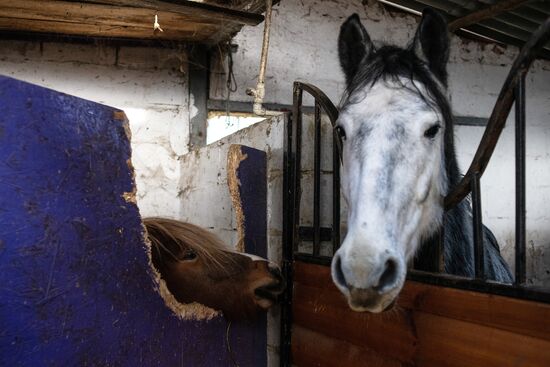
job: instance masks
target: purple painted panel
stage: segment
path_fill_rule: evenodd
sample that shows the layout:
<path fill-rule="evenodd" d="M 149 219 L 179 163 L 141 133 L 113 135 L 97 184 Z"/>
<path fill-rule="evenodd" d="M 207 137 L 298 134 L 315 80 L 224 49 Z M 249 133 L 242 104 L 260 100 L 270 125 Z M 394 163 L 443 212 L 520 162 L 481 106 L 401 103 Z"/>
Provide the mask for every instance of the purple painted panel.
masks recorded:
<path fill-rule="evenodd" d="M 0 366 L 233 366 L 226 343 L 226 322 L 222 317 L 207 321 L 181 321 L 174 316 L 157 293 L 150 275 L 139 213 L 136 205 L 123 198 L 134 189 L 132 170 L 128 165 L 131 152 L 124 121 L 119 120 L 120 112 L 112 108 L 4 77 L 0 77 L 0 248 Z M 233 324 L 230 343 L 236 362 L 241 366 L 257 366 L 257 355 L 265 355 L 265 345 L 258 345 L 255 340 L 259 321 Z"/>

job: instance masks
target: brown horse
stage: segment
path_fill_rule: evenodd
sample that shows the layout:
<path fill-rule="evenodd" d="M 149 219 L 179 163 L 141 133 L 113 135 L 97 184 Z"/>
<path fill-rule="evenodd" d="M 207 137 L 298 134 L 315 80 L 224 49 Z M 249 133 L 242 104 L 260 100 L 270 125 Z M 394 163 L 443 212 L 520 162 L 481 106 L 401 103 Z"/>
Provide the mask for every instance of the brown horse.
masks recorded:
<path fill-rule="evenodd" d="M 152 245 L 152 263 L 165 281 L 168 289 L 180 304 L 196 302 L 220 311 L 230 319 L 249 318 L 255 316 L 259 311 L 268 309 L 275 303 L 284 289 L 284 281 L 278 266 L 268 260 L 252 255 L 236 252 L 228 248 L 215 236 L 204 229 L 192 224 L 165 218 L 145 218 L 143 221 L 147 230 L 148 237 Z"/>

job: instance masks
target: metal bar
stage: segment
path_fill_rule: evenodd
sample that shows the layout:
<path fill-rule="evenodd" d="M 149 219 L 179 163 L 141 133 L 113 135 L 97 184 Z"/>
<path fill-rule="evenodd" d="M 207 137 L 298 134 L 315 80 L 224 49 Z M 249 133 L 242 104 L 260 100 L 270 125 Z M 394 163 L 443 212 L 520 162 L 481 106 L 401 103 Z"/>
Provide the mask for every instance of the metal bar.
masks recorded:
<path fill-rule="evenodd" d="M 441 228 L 439 232 L 438 244 L 437 249 L 437 257 L 438 265 L 437 263 L 438 272 L 440 273 L 444 273 L 445 271 L 445 257 L 444 248 L 445 226 L 446 216 L 444 212 L 443 219 L 443 220 Z"/>
<path fill-rule="evenodd" d="M 480 174 L 475 173 L 471 180 L 472 202 L 473 216 L 472 214 L 473 224 L 473 235 L 474 253 L 475 275 L 476 279 L 485 279 L 484 258 L 483 230 L 482 219 L 481 204 L 480 181 Z"/>
<path fill-rule="evenodd" d="M 333 125 L 338 116 L 338 111 L 327 96 L 317 87 L 303 83 L 295 82 L 293 92 L 292 119 L 285 125 L 287 129 L 285 144 L 285 167 L 283 194 L 283 237 L 284 247 L 283 254 L 284 262 L 283 271 L 289 285 L 282 296 L 281 327 L 280 366 L 292 366 L 291 346 L 292 312 L 292 264 L 296 256 L 297 249 L 303 234 L 299 225 L 300 212 L 301 178 L 301 162 L 303 95 L 305 90 L 315 98 L 315 114 L 320 126 L 320 107 L 325 111 Z M 318 224 L 316 228 L 317 232 L 316 236 L 320 240 L 322 233 L 321 228 Z M 330 261 L 330 257 L 308 255 L 314 258 L 326 258 Z M 318 148 L 320 154 L 320 136 L 317 136 Z M 320 163 L 317 170 L 320 175 Z"/>
<path fill-rule="evenodd" d="M 513 9 L 518 7 L 531 0 L 504 0 L 498 2 L 493 5 L 489 6 L 483 8 L 472 12 L 456 19 L 449 23 L 448 27 L 452 31 L 480 22 L 482 20 L 494 17 L 497 15 Z"/>
<path fill-rule="evenodd" d="M 407 279 L 420 282 L 442 286 L 468 290 L 498 295 L 547 303 L 550 304 L 550 293 L 548 288 L 531 287 L 519 286 L 484 280 L 466 278 L 447 274 L 437 274 L 416 270 L 408 270 Z"/>
<path fill-rule="evenodd" d="M 320 192 L 321 170 L 321 112 L 319 103 L 315 100 L 314 127 L 314 183 L 313 220 L 314 234 L 313 245 L 313 255 L 318 256 L 320 252 Z"/>
<path fill-rule="evenodd" d="M 293 255 L 294 251 L 293 234 L 293 230 L 294 221 L 292 217 L 292 211 L 294 190 L 292 184 L 294 181 L 292 176 L 294 171 L 293 166 L 292 148 L 293 142 L 292 113 L 288 113 L 288 118 L 285 122 L 285 134 L 283 164 L 284 168 L 283 177 L 283 250 L 282 272 L 286 280 L 287 286 L 281 297 L 280 346 L 280 367 L 290 366 L 291 339 L 292 319 L 293 271 Z"/>
<path fill-rule="evenodd" d="M 213 99 L 208 99 L 208 111 L 219 111 L 225 113 L 227 104 L 231 112 L 248 113 L 253 113 L 253 102 L 235 101 L 230 100 L 229 103 L 225 100 Z M 267 110 L 271 111 L 275 111 L 288 112 L 293 110 L 293 105 L 274 103 L 265 102 L 263 105 Z M 314 107 L 310 106 L 302 106 L 302 112 L 306 114 L 314 114 Z"/>
<path fill-rule="evenodd" d="M 514 91 L 519 79 L 526 73 L 537 54 L 550 37 L 550 18 L 548 18 L 537 30 L 524 46 L 515 61 L 501 90 L 477 151 L 467 173 L 461 181 L 445 199 L 445 208 L 448 209 L 452 207 L 462 200 L 468 194 L 471 185 L 470 181 L 474 172 L 482 175 L 491 157 L 497 142 L 504 126 L 514 100 Z"/>
<path fill-rule="evenodd" d="M 525 120 L 526 115 L 525 106 L 525 75 L 523 75 L 518 84 L 515 91 L 515 128 L 516 180 L 516 233 L 515 238 L 515 282 L 517 285 L 524 284 L 526 280 L 526 196 L 525 192 L 526 188 L 525 175 L 525 154 L 526 149 L 525 136 L 526 131 Z"/>
<path fill-rule="evenodd" d="M 306 253 L 295 253 L 294 256 L 295 260 L 304 262 L 309 263 L 326 266 L 330 266 L 332 262 L 332 257 L 330 256 L 314 256 L 310 254 Z"/>
<path fill-rule="evenodd" d="M 330 121 L 334 124 L 338 117 L 338 111 L 337 109 L 325 93 L 315 86 L 306 83 L 298 82 L 294 83 L 296 89 L 296 86 L 301 90 L 305 91 L 312 95 L 315 99 L 322 107 L 324 111 L 327 115 Z"/>
<path fill-rule="evenodd" d="M 293 264 L 295 252 L 300 240 L 299 228 L 301 153 L 301 135 L 302 113 L 301 109 L 303 92 L 298 83 L 294 83 L 293 96 L 293 109 L 286 126 L 287 130 L 285 148 L 287 163 L 285 167 L 286 176 L 284 181 L 283 196 L 283 240 L 284 244 L 283 259 L 283 274 L 287 282 L 287 287 L 282 296 L 280 346 L 280 367 L 288 367 L 292 365 L 291 347 L 292 329 Z"/>
<path fill-rule="evenodd" d="M 332 151 L 333 155 L 332 160 L 333 165 L 332 188 L 333 203 L 332 210 L 332 250 L 334 254 L 340 246 L 340 175 L 340 164 L 341 160 L 340 153 L 340 149 L 338 145 L 340 141 L 338 134 L 333 129 Z M 334 124 L 336 121 L 330 121 Z"/>
<path fill-rule="evenodd" d="M 293 176 L 292 189 L 294 193 L 293 198 L 293 208 L 292 210 L 293 226 L 292 230 L 293 234 L 294 251 L 295 251 L 300 240 L 298 226 L 299 228 L 299 221 L 301 186 L 301 151 L 302 141 L 301 137 L 302 123 L 302 113 L 301 109 L 302 103 L 303 90 L 298 83 L 294 83 L 294 104 L 293 113 L 292 136 L 293 167 Z"/>
<path fill-rule="evenodd" d="M 299 228 L 299 232 L 300 240 L 303 241 L 307 241 L 312 242 L 314 239 L 314 228 L 312 227 L 300 226 Z M 320 240 L 323 242 L 331 241 L 333 237 L 332 228 L 322 227 L 320 229 Z"/>

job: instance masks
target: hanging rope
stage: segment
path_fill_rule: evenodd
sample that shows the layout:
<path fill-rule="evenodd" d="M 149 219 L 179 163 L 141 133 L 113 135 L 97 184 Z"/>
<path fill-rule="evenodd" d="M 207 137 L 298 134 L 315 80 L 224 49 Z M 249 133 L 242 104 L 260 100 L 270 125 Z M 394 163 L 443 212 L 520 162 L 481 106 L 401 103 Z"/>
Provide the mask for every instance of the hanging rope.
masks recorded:
<path fill-rule="evenodd" d="M 238 87 L 237 84 L 233 69 L 232 45 L 228 42 L 227 65 L 227 71 L 226 76 L 227 74 L 226 85 L 226 126 L 228 127 L 232 126 L 230 118 L 230 110 L 229 106 L 230 100 L 230 94 L 236 92 Z"/>
<path fill-rule="evenodd" d="M 247 94 L 254 97 L 253 113 L 257 115 L 265 115 L 266 111 L 262 106 L 265 93 L 265 70 L 266 70 L 269 42 L 271 20 L 272 6 L 272 0 L 266 0 L 266 10 L 263 40 L 260 63 L 260 67 L 257 85 L 255 89 L 251 88 L 247 89 Z"/>

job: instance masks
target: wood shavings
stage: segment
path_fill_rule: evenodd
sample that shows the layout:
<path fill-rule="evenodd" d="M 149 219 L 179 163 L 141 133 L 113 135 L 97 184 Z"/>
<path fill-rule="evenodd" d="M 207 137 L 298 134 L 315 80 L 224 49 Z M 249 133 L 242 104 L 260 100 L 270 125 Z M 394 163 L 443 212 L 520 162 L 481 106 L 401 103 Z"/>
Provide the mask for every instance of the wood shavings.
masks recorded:
<path fill-rule="evenodd" d="M 247 155 L 242 153 L 240 145 L 231 145 L 228 152 L 227 163 L 227 178 L 228 186 L 235 213 L 237 224 L 238 241 L 235 249 L 239 252 L 244 252 L 244 215 L 240 195 L 239 188 L 241 184 L 239 179 L 237 176 L 237 170 L 241 162 L 247 159 Z"/>

